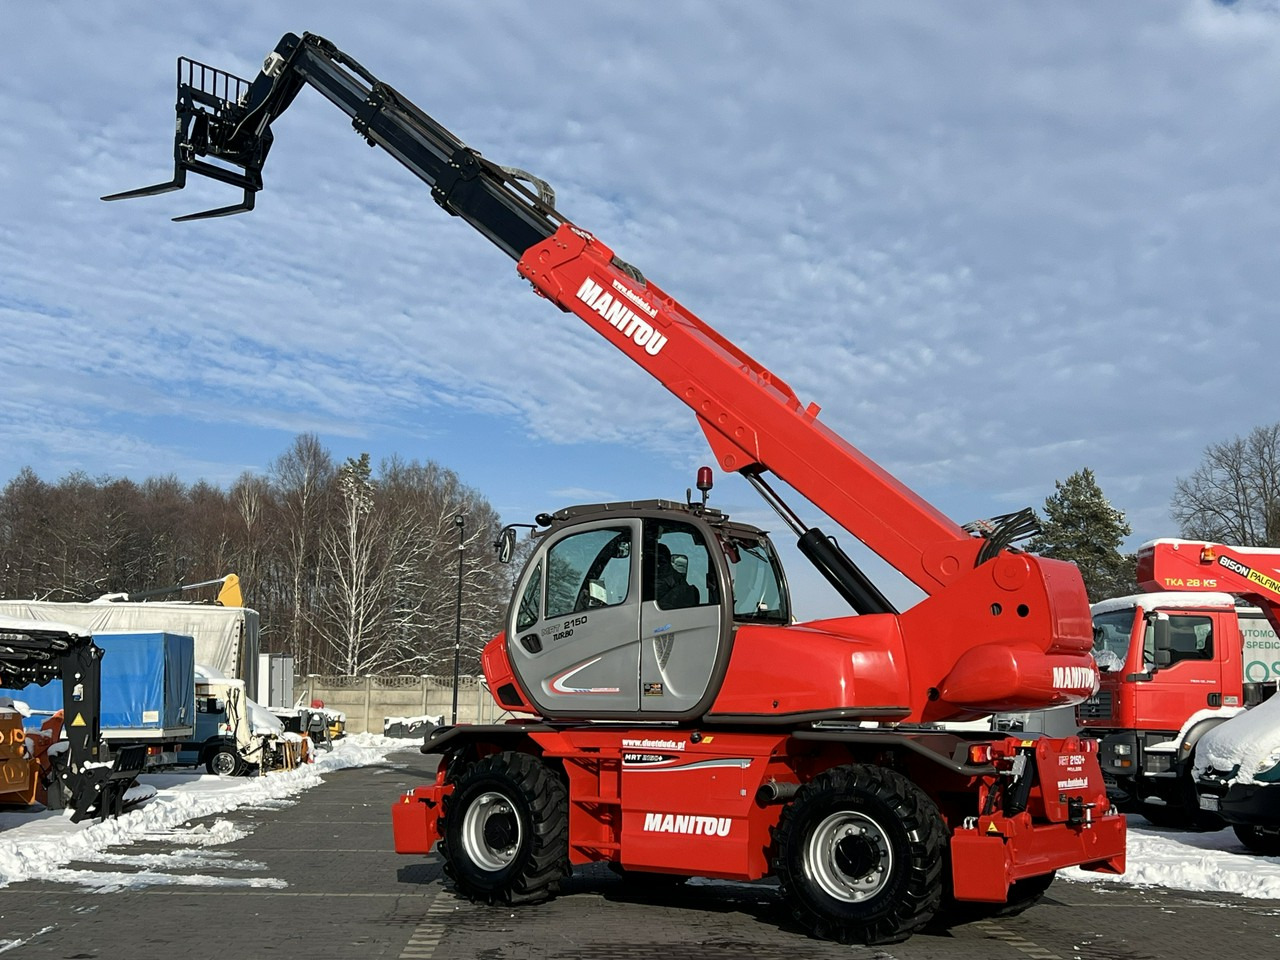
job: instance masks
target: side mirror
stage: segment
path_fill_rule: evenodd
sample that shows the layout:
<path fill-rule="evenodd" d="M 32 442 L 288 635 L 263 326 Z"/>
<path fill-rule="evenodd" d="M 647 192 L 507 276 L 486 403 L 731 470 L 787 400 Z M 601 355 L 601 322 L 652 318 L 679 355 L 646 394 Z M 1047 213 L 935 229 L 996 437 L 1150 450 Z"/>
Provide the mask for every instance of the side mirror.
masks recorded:
<path fill-rule="evenodd" d="M 1157 614 L 1153 627 L 1154 662 L 1157 668 L 1168 667 L 1172 662 L 1172 649 L 1170 633 L 1170 623 L 1167 615 Z"/>
<path fill-rule="evenodd" d="M 682 576 L 687 576 L 689 561 L 688 555 L 676 554 L 671 555 L 671 566 Z"/>
<path fill-rule="evenodd" d="M 498 540 L 495 545 L 498 561 L 503 564 L 510 563 L 514 552 L 516 536 L 514 526 L 506 526 L 501 530 Z"/>
<path fill-rule="evenodd" d="M 521 528 L 526 528 L 530 530 L 532 535 L 539 525 L 549 525 L 553 519 L 547 514 L 539 514 L 537 525 L 520 523 L 509 524 L 502 528 L 497 539 L 493 545 L 499 562 L 505 564 L 510 563 L 514 555 L 516 543 L 516 529 Z"/>

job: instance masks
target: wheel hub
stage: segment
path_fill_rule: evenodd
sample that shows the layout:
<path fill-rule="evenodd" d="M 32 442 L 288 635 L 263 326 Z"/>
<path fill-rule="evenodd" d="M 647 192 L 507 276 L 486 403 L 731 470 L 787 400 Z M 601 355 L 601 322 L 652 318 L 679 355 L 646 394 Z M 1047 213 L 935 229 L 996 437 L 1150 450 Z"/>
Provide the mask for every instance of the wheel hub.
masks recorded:
<path fill-rule="evenodd" d="M 509 812 L 503 812 L 495 810 L 485 823 L 484 828 L 484 840 L 492 848 L 505 850 L 511 847 L 518 833 L 518 825 L 513 815 Z"/>
<path fill-rule="evenodd" d="M 468 806 L 463 816 L 461 840 L 467 856 L 471 861 L 484 870 L 496 872 L 508 867 L 516 858 L 522 839 L 522 825 L 510 800 L 500 792 L 490 791 L 477 796 Z"/>
<path fill-rule="evenodd" d="M 828 895 L 841 902 L 856 903 L 872 898 L 884 890 L 891 877 L 894 861 L 892 844 L 884 829 L 872 819 L 859 812 L 846 810 L 831 814 L 819 823 L 810 835 L 803 862 L 808 876 Z"/>

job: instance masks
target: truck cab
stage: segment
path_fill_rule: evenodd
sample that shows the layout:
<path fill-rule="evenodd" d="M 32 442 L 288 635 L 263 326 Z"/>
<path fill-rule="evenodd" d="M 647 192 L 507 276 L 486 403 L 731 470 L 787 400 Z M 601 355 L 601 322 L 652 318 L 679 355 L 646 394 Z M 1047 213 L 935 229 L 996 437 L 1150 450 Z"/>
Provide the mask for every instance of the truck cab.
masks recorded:
<path fill-rule="evenodd" d="M 1246 680 L 1245 658 L 1262 656 L 1275 637 L 1260 609 L 1237 606 L 1232 595 L 1220 593 L 1174 592 L 1134 595 L 1093 604 L 1094 654 L 1100 669 L 1100 690 L 1077 707 L 1077 721 L 1082 730 L 1100 738 L 1099 759 L 1113 799 L 1125 811 L 1140 812 L 1153 821 L 1171 825 L 1198 818 L 1190 773 L 1196 742 L 1209 729 L 1260 699 L 1259 684 Z M 1250 673 L 1270 674 L 1271 663 L 1249 659 Z M 1246 653 L 1246 633 L 1252 650 Z"/>

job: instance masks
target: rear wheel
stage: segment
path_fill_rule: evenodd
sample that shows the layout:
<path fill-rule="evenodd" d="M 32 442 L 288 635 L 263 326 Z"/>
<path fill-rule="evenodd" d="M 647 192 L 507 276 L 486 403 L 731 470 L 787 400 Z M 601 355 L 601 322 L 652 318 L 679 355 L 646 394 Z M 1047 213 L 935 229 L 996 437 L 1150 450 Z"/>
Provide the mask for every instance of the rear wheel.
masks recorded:
<path fill-rule="evenodd" d="M 1267 829 L 1254 825 L 1235 824 L 1232 828 L 1240 842 L 1250 850 L 1255 853 L 1266 856 L 1280 856 L 1280 830 L 1275 828 Z"/>
<path fill-rule="evenodd" d="M 463 895 L 488 902 L 523 903 L 547 899 L 558 892 L 560 879 L 568 874 L 568 807 L 566 790 L 560 779 L 537 758 L 520 752 L 507 752 L 485 757 L 464 774 L 444 803 L 444 824 L 441 851 L 445 861 L 445 869 Z"/>
<path fill-rule="evenodd" d="M 783 814 L 776 832 L 777 852 L 774 865 L 796 920 L 815 936 L 845 943 L 882 944 L 902 941 L 928 922 L 941 901 L 946 832 L 935 804 L 915 784 L 894 771 L 874 766 L 852 765 L 829 769 L 801 789 Z"/>
<path fill-rule="evenodd" d="M 989 918 L 1006 918 L 1020 914 L 1040 901 L 1055 879 L 1055 872 L 1016 881 L 1010 885 L 1005 903 L 991 905 L 984 915 Z"/>

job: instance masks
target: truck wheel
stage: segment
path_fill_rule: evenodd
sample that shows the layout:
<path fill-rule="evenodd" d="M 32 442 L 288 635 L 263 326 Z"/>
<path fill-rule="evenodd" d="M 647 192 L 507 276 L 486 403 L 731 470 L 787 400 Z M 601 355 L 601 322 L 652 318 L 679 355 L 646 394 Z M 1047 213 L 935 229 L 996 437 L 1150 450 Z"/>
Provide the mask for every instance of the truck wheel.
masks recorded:
<path fill-rule="evenodd" d="M 893 771 L 876 766 L 852 765 L 829 769 L 800 789 L 792 803 L 785 808 L 775 834 L 776 848 L 774 867 L 796 920 L 815 936 L 845 943 L 884 944 L 903 941 L 931 919 L 942 896 L 946 838 L 945 826 L 933 801 L 908 779 Z"/>
<path fill-rule="evenodd" d="M 1280 856 L 1280 832 L 1274 829 L 1267 831 L 1256 825 L 1235 824 L 1232 828 L 1237 837 L 1243 845 L 1251 851 L 1264 856 Z"/>
<path fill-rule="evenodd" d="M 239 775 L 241 764 L 238 755 L 233 751 L 226 748 L 219 748 L 209 755 L 206 761 L 206 768 L 210 774 L 226 777 Z"/>
<path fill-rule="evenodd" d="M 467 771 L 444 802 L 442 851 L 446 871 L 463 895 L 486 902 L 525 903 L 548 899 L 558 892 L 560 879 L 568 874 L 568 805 L 566 788 L 557 776 L 537 758 L 521 752 L 504 752 L 483 758 Z"/>

